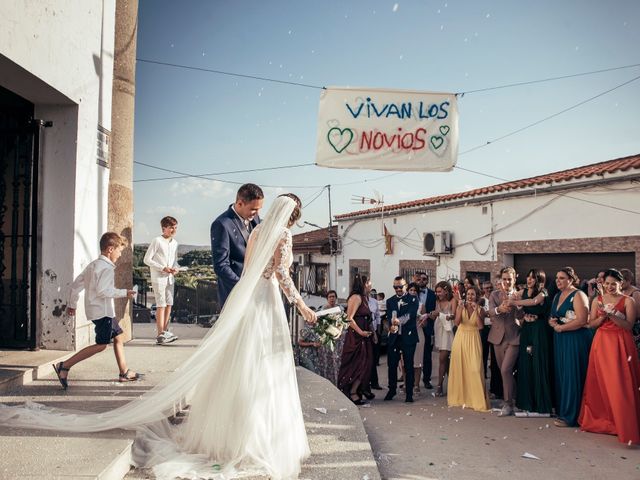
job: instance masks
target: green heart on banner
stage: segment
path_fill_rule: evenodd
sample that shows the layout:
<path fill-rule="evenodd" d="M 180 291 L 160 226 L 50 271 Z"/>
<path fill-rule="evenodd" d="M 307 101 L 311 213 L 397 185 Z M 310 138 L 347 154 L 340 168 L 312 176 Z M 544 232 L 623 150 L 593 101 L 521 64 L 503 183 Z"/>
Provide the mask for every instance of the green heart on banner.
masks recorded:
<path fill-rule="evenodd" d="M 436 150 L 442 146 L 444 142 L 444 140 L 442 137 L 433 135 L 435 136 L 433 136 L 430 137 L 430 142 L 431 144 Z"/>
<path fill-rule="evenodd" d="M 442 135 L 445 136 L 449 133 L 450 129 L 450 127 L 446 125 L 444 125 L 439 127 L 439 130 Z"/>
<path fill-rule="evenodd" d="M 329 130 L 327 134 L 327 139 L 329 143 L 336 152 L 339 153 L 343 152 L 349 145 L 352 141 L 354 137 L 354 134 L 352 130 L 348 128 L 341 129 L 337 127 L 334 127 Z"/>

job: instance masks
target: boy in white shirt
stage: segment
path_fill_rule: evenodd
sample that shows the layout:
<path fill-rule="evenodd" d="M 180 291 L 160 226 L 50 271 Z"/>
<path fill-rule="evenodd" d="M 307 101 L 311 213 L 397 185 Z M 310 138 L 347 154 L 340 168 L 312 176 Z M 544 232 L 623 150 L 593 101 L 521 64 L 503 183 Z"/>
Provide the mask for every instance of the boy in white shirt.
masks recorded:
<path fill-rule="evenodd" d="M 99 258 L 90 263 L 72 283 L 67 312 L 71 316 L 75 315 L 77 304 L 81 290 L 86 291 L 84 300 L 87 319 L 92 320 L 95 326 L 96 344 L 88 346 L 76 353 L 67 360 L 52 365 L 62 386 L 66 390 L 68 386 L 67 378 L 69 370 L 76 364 L 106 349 L 113 338 L 115 355 L 119 370 L 119 382 L 135 381 L 141 379 L 142 375 L 131 371 L 127 367 L 124 352 L 124 339 L 123 332 L 116 319 L 113 298 L 132 297 L 137 293 L 135 290 L 119 289 L 114 288 L 114 275 L 115 263 L 120 257 L 123 249 L 126 244 L 126 240 L 118 234 L 113 232 L 107 232 L 100 238 L 100 246 L 101 254 Z"/>
<path fill-rule="evenodd" d="M 171 311 L 173 304 L 175 275 L 178 271 L 179 266 L 177 262 L 177 241 L 173 238 L 177 230 L 177 221 L 174 217 L 166 216 L 161 221 L 162 235 L 154 238 L 150 244 L 144 257 L 144 263 L 150 267 L 152 287 L 155 295 L 156 307 L 157 345 L 164 345 L 175 341 L 179 338 L 168 330 Z"/>

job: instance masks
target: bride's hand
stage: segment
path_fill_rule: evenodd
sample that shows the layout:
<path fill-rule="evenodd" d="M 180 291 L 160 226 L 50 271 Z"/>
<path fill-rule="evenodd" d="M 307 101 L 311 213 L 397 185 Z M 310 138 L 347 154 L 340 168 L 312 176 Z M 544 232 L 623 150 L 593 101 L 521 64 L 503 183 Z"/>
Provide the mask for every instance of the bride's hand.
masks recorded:
<path fill-rule="evenodd" d="M 317 318 L 316 313 L 307 306 L 305 304 L 301 304 L 298 309 L 300 313 L 303 317 L 307 323 L 315 324 L 317 322 Z"/>

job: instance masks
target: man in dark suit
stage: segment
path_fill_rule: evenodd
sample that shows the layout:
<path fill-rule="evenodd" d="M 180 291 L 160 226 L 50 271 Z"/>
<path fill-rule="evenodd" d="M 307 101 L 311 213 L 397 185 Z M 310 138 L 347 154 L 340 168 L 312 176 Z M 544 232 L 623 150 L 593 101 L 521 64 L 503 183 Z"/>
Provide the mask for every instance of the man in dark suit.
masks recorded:
<path fill-rule="evenodd" d="M 264 195 L 262 189 L 254 184 L 244 184 L 238 190 L 235 202 L 212 223 L 210 233 L 213 265 L 217 278 L 217 286 L 219 302 L 221 310 L 232 289 L 239 280 L 244 266 L 244 260 L 247 243 L 251 231 L 260 221 L 258 214 L 263 204 Z"/>
<path fill-rule="evenodd" d="M 425 340 L 425 344 L 423 360 L 423 383 L 427 389 L 434 389 L 431 383 L 432 369 L 432 357 L 434 329 L 434 319 L 427 317 L 424 324 L 423 329 Z M 436 309 L 436 293 L 428 287 L 429 278 L 427 274 L 423 272 L 417 272 L 419 275 L 418 282 L 421 288 L 419 295 L 419 300 L 424 309 L 423 313 L 429 314 Z"/>
<path fill-rule="evenodd" d="M 406 294 L 406 282 L 403 277 L 399 276 L 394 279 L 393 288 L 397 294 L 387 299 L 387 314 L 391 319 L 387 346 L 388 352 L 388 366 L 389 390 L 384 399 L 386 401 L 392 400 L 397 392 L 397 375 L 401 352 L 402 353 L 405 379 L 405 389 L 406 395 L 405 402 L 413 402 L 414 369 L 413 362 L 416 346 L 418 339 L 416 320 L 419 306 L 419 301 L 417 296 Z"/>

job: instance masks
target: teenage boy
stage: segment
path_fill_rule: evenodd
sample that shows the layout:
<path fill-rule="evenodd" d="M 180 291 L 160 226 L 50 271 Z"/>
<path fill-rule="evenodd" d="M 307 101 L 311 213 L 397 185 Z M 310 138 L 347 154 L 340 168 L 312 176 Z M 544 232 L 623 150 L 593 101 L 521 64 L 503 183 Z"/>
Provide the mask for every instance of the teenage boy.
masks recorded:
<path fill-rule="evenodd" d="M 169 331 L 169 326 L 171 311 L 173 304 L 175 275 L 178 271 L 177 254 L 178 242 L 174 239 L 177 229 L 177 221 L 174 217 L 166 216 L 160 220 L 162 234 L 152 240 L 144 257 L 144 263 L 150 267 L 152 287 L 155 295 L 156 309 L 157 345 L 164 345 L 175 341 L 179 338 Z"/>

